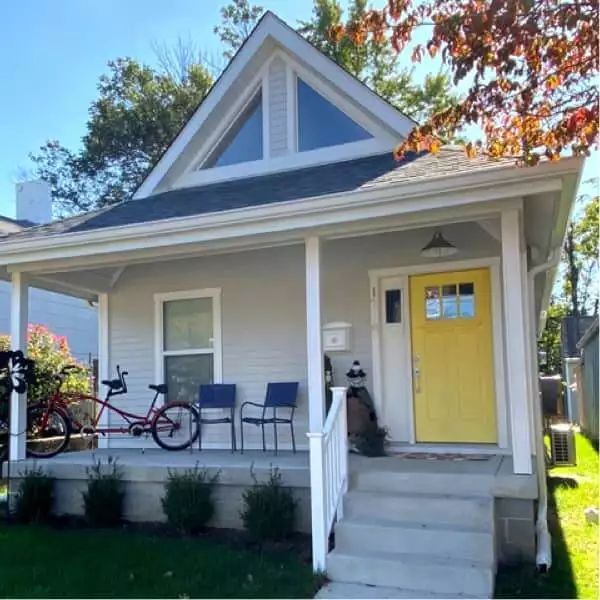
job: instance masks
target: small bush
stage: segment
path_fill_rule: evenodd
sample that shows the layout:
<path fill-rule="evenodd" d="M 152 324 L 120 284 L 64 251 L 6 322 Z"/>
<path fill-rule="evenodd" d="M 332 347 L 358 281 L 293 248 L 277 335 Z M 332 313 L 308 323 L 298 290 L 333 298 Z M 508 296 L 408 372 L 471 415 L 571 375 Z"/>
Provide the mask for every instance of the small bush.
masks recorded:
<path fill-rule="evenodd" d="M 87 485 L 87 491 L 83 492 L 84 509 L 86 518 L 90 525 L 100 527 L 112 527 L 118 525 L 122 519 L 125 493 L 124 489 L 122 469 L 117 465 L 117 461 L 109 456 L 107 468 L 103 469 L 101 461 L 94 461 L 94 465 L 86 470 L 88 476 Z"/>
<path fill-rule="evenodd" d="M 211 477 L 206 470 L 200 470 L 197 463 L 194 469 L 188 469 L 181 473 L 174 473 L 169 470 L 168 479 L 165 485 L 166 494 L 162 501 L 162 507 L 169 524 L 177 530 L 185 534 L 196 534 L 203 530 L 214 514 L 215 509 L 213 495 L 214 487 L 220 477 L 220 471 Z"/>
<path fill-rule="evenodd" d="M 240 513 L 244 526 L 253 540 L 261 542 L 266 540 L 277 541 L 286 537 L 295 531 L 295 527 L 297 508 L 297 502 L 291 489 L 283 487 L 281 473 L 277 468 L 272 468 L 267 482 L 262 483 L 258 481 L 252 468 L 251 475 L 254 483 L 251 487 L 246 489 L 243 494 L 243 507 Z"/>
<path fill-rule="evenodd" d="M 16 520 L 22 523 L 39 523 L 48 521 L 51 515 L 54 497 L 54 478 L 47 474 L 39 467 L 35 467 L 32 469 L 28 469 L 23 473 L 15 499 L 14 510 L 14 516 Z"/>
<path fill-rule="evenodd" d="M 386 450 L 389 434 L 387 428 L 378 426 L 377 421 L 369 421 L 364 427 L 358 435 L 354 436 L 353 442 L 358 452 L 364 456 L 373 457 L 380 457 L 386 455 Z"/>

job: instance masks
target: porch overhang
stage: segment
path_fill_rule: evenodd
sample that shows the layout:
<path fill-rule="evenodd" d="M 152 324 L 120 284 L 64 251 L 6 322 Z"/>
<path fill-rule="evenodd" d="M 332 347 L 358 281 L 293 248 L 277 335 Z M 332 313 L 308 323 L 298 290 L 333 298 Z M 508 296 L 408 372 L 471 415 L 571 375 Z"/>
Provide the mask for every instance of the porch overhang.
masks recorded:
<path fill-rule="evenodd" d="M 0 278 L 9 280 L 12 272 L 29 272 L 32 286 L 93 300 L 111 290 L 125 265 L 247 250 L 264 247 L 302 243 L 310 235 L 317 235 L 325 239 L 354 236 L 476 219 L 484 220 L 498 215 L 505 209 L 530 197 L 547 198 L 560 196 L 561 209 L 554 220 L 555 230 L 564 231 L 564 215 L 568 215 L 583 160 L 569 157 L 557 163 L 545 163 L 535 168 L 515 168 L 513 164 L 497 165 L 473 173 L 424 178 L 355 191 L 206 214 L 84 231 L 0 241 Z M 554 236 L 540 252 L 546 257 L 554 240 Z"/>

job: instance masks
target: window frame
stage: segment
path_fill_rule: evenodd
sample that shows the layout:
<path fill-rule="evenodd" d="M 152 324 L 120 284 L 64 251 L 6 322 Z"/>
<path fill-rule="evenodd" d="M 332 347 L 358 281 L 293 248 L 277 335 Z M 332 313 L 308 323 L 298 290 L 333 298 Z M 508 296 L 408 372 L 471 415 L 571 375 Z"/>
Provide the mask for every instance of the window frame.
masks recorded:
<path fill-rule="evenodd" d="M 222 338 L 221 315 L 221 288 L 205 288 L 205 289 L 191 290 L 186 291 L 154 294 L 155 312 L 155 367 L 154 371 L 156 383 L 164 383 L 165 373 L 165 357 L 174 356 L 187 356 L 213 354 L 213 383 L 222 383 L 223 378 L 222 369 Z M 198 299 L 206 298 L 212 299 L 213 321 L 213 339 L 212 348 L 173 350 L 164 350 L 164 304 L 171 301 Z"/>

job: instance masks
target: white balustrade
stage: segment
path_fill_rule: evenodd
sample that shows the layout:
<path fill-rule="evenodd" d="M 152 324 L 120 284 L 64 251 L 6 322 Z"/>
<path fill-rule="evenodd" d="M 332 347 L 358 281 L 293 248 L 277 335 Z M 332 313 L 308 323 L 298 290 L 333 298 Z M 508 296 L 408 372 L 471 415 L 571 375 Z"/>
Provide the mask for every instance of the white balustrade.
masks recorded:
<path fill-rule="evenodd" d="M 348 456 L 346 388 L 335 386 L 332 390 L 332 403 L 322 431 L 309 433 L 311 488 L 312 546 L 314 571 L 324 571 L 330 533 L 336 518 L 341 518 L 343 509 L 343 498 L 348 486 Z"/>

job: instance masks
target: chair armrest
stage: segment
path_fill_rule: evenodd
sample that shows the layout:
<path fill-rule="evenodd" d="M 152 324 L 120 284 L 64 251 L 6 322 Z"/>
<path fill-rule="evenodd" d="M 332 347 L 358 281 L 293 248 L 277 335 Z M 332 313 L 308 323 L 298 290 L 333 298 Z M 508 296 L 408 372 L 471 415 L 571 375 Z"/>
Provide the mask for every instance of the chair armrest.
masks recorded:
<path fill-rule="evenodd" d="M 242 403 L 240 407 L 241 410 L 244 406 L 249 405 L 255 406 L 261 408 L 263 408 L 264 405 L 249 401 L 245 401 L 247 402 Z"/>

